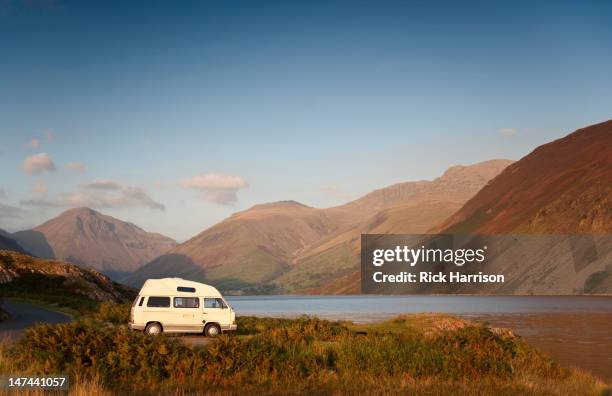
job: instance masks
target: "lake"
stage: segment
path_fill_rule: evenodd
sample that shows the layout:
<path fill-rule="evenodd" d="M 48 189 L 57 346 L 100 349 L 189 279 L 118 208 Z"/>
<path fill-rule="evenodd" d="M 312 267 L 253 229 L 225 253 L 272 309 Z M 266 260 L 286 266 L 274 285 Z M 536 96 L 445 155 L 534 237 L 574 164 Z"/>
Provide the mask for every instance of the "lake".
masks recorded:
<path fill-rule="evenodd" d="M 293 317 L 301 315 L 311 315 L 330 320 L 350 320 L 356 322 L 381 321 L 403 313 L 444 312 L 468 319 L 489 322 L 492 326 L 509 328 L 535 346 L 546 352 L 565 366 L 576 366 L 589 371 L 607 381 L 612 381 L 612 296 L 483 296 L 437 295 L 433 296 L 236 296 L 226 298 L 239 315 L 283 317 Z"/>

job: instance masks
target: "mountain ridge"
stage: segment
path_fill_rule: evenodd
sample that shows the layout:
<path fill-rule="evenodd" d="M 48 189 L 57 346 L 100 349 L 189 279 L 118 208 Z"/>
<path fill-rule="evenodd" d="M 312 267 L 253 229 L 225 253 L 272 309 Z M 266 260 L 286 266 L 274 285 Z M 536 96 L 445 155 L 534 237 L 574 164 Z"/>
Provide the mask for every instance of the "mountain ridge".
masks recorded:
<path fill-rule="evenodd" d="M 137 286 L 149 277 L 172 276 L 172 268 L 183 276 L 202 281 L 208 281 L 226 289 L 242 289 L 257 286 L 271 286 L 284 291 L 295 291 L 295 287 L 286 288 L 287 284 L 301 283 L 290 279 L 283 285 L 285 279 L 294 278 L 293 272 L 297 273 L 296 279 L 313 269 L 314 273 L 307 275 L 313 279 L 323 280 L 326 266 L 320 263 L 331 258 L 341 260 L 341 271 L 331 276 L 340 276 L 342 271 L 356 268 L 357 258 L 353 246 L 345 246 L 345 233 L 350 240 L 361 231 L 369 228 L 373 213 L 378 213 L 384 210 L 392 210 L 396 213 L 408 210 L 410 215 L 414 215 L 416 206 L 436 196 L 441 203 L 433 203 L 421 218 L 422 226 L 415 227 L 415 232 L 431 228 L 433 222 L 442 221 L 455 211 L 490 178 L 513 161 L 507 160 L 491 160 L 472 165 L 452 167 L 439 177 L 431 181 L 404 182 L 376 190 L 344 205 L 321 209 L 310 207 L 295 201 L 281 201 L 256 205 L 246 210 L 239 212 L 204 230 L 197 235 L 147 264 L 125 279 L 128 284 Z M 395 228 L 390 220 L 376 226 Z M 408 209 L 401 206 L 407 203 L 412 204 Z M 306 259 L 312 264 L 303 264 Z"/>
<path fill-rule="evenodd" d="M 101 271 L 131 272 L 147 262 L 176 246 L 176 241 L 157 233 L 150 233 L 132 223 L 123 221 L 101 213 L 90 208 L 81 207 L 70 209 L 32 229 L 18 232 L 12 234 L 22 247 L 33 254 L 41 258 L 65 260 L 84 267 L 91 267 Z"/>
<path fill-rule="evenodd" d="M 563 137 L 538 147 L 521 159 L 507 168 L 488 184 L 456 213 L 433 231 L 453 233 L 507 233 L 511 232 L 528 233 L 612 233 L 612 120 L 579 129 Z"/>

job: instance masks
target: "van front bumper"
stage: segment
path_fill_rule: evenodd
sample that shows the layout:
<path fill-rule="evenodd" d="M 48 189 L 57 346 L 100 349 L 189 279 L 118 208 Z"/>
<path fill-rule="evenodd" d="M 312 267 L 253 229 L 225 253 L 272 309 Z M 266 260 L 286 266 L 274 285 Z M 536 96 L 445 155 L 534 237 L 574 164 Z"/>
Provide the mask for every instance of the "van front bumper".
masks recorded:
<path fill-rule="evenodd" d="M 232 324 L 227 326 L 226 326 L 222 328 L 222 331 L 233 331 L 237 330 L 237 324 Z"/>

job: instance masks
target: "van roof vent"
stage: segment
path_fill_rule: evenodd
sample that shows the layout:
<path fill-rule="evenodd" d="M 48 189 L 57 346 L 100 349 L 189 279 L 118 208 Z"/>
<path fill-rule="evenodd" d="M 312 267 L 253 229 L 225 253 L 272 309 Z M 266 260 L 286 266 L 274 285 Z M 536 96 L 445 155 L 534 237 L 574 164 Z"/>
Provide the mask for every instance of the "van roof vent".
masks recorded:
<path fill-rule="evenodd" d="M 196 291 L 196 289 L 192 287 L 186 287 L 178 286 L 177 289 L 178 292 L 188 292 L 195 293 Z"/>

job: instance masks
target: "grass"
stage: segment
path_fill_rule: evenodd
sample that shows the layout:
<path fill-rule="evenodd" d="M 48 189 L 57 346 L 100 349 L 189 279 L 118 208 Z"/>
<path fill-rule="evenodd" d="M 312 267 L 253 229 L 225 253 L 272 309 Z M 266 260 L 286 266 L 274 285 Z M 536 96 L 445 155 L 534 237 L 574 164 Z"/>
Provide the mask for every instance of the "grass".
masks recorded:
<path fill-rule="evenodd" d="M 445 315 L 406 315 L 375 325 L 358 325 L 348 322 L 332 322 L 309 317 L 287 319 L 238 317 L 239 331 L 234 335 L 224 335 L 205 347 L 188 347 L 175 337 L 151 337 L 129 330 L 124 324 L 130 308 L 106 303 L 94 315 L 69 324 L 36 326 L 27 330 L 25 337 L 13 346 L 0 345 L 0 373 L 42 374 L 67 373 L 84 389 L 91 383 L 91 395 L 113 393 L 146 395 L 217 394 L 317 394 L 326 395 L 349 394 L 418 394 L 575 395 L 602 395 L 610 389 L 589 374 L 562 367 L 517 337 L 476 324 L 464 322 Z"/>
<path fill-rule="evenodd" d="M 18 279 L 3 285 L 1 295 L 4 298 L 36 303 L 53 309 L 70 311 L 72 314 L 94 310 L 99 302 L 92 300 L 80 293 L 76 287 L 69 287 L 65 285 L 65 278 L 60 276 L 50 276 L 33 273 L 21 275 Z"/>
<path fill-rule="evenodd" d="M 241 288 L 235 286 L 250 285 L 248 286 L 260 285 L 268 282 L 282 271 L 285 265 L 264 249 L 257 247 L 246 254 L 244 258 L 236 262 L 230 263 L 224 265 L 208 268 L 206 273 L 207 279 L 220 288 L 223 289 Z"/>
<path fill-rule="evenodd" d="M 343 244 L 334 247 L 323 252 L 306 258 L 291 266 L 285 273 L 274 279 L 274 283 L 284 290 L 290 292 L 298 290 L 319 287 L 330 280 L 346 274 L 359 268 L 357 259 L 347 245 Z"/>

